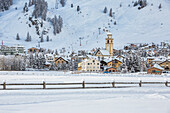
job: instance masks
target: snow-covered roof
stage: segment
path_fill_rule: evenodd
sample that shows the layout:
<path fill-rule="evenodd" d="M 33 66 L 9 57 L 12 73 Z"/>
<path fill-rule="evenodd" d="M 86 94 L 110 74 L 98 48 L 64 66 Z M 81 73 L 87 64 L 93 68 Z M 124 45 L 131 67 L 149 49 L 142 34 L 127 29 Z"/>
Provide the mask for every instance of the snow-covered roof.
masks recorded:
<path fill-rule="evenodd" d="M 163 68 L 157 64 L 153 64 L 155 65 L 152 67 L 162 70 L 164 70 L 164 68 Z"/>
<path fill-rule="evenodd" d="M 52 54 L 46 54 L 44 55 L 51 56 L 55 56 Z"/>
<path fill-rule="evenodd" d="M 122 58 L 110 57 L 111 58 L 106 58 L 102 61 L 108 62 L 107 63 L 114 60 L 117 60 L 121 62 L 124 60 Z"/>
<path fill-rule="evenodd" d="M 99 58 L 96 56 L 87 55 L 88 58 L 92 58 L 97 60 Z"/>
<path fill-rule="evenodd" d="M 162 56 L 158 57 L 154 57 L 156 58 L 152 61 L 155 62 L 162 62 L 166 61 L 167 58 Z"/>
<path fill-rule="evenodd" d="M 51 65 L 51 62 L 50 64 L 47 60 L 45 63 L 47 65 Z"/>
<path fill-rule="evenodd" d="M 45 54 L 45 59 L 49 58 L 53 58 L 54 60 L 54 55 L 52 54 Z"/>
<path fill-rule="evenodd" d="M 111 32 L 107 32 L 107 35 L 112 35 L 112 33 Z"/>
<path fill-rule="evenodd" d="M 110 56 L 110 54 L 108 50 L 101 50 L 99 51 L 103 54 L 102 55 Z"/>
<path fill-rule="evenodd" d="M 112 61 L 113 58 L 106 58 L 102 61 L 105 61 L 107 63 L 111 61 Z"/>
<path fill-rule="evenodd" d="M 155 57 L 147 57 L 147 59 L 155 59 Z"/>

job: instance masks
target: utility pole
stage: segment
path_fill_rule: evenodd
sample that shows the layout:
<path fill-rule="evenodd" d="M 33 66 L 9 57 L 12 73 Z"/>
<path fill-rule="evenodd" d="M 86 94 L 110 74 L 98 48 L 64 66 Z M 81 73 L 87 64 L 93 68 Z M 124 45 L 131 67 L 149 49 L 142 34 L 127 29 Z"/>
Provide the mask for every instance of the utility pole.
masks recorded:
<path fill-rule="evenodd" d="M 81 41 L 82 39 L 83 41 L 84 37 L 79 37 L 80 42 L 80 46 L 82 46 Z"/>

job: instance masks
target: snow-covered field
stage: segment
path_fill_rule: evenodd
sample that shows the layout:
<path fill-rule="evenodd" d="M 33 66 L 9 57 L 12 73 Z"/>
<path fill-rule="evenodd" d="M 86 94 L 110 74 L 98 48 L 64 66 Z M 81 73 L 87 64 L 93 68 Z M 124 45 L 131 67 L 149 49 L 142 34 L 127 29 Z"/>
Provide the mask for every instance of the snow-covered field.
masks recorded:
<path fill-rule="evenodd" d="M 170 87 L 166 87 L 163 85 L 146 85 L 142 87 L 121 88 L 101 89 L 87 89 L 53 90 L 0 90 L 0 113 L 31 113 L 29 112 L 38 113 L 48 113 L 46 112 L 55 113 L 152 113 L 150 112 L 157 113 L 170 113 Z M 121 81 L 140 81 L 138 80 L 147 81 L 170 81 L 170 75 L 146 75 L 130 74 L 132 75 L 127 74 L 123 75 L 95 74 L 72 74 L 69 72 L 33 72 L 0 72 L 0 84 L 4 81 L 8 83 L 21 83 L 25 82 L 29 83 L 34 82 L 40 82 L 40 83 L 44 80 L 47 82 L 63 83 L 64 82 L 81 82 L 84 80 L 87 82 L 100 82 Z"/>

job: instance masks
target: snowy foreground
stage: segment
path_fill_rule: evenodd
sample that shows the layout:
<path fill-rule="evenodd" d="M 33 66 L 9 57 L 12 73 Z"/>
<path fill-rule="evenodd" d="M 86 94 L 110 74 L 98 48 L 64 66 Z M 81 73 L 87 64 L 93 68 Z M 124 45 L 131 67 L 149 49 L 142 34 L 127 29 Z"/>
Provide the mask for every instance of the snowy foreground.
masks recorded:
<path fill-rule="evenodd" d="M 170 87 L 166 87 L 163 85 L 146 85 L 142 87 L 121 88 L 101 89 L 87 89 L 53 90 L 0 90 L 0 113 L 48 113 L 46 112 L 53 113 L 170 113 Z M 85 74 L 76 75 L 69 72 L 65 73 L 61 72 L 0 72 L 0 83 L 3 83 L 4 80 L 8 83 L 29 83 L 36 82 L 40 83 L 44 80 L 47 82 L 61 83 L 66 82 L 80 82 L 84 80 L 88 82 L 109 82 L 114 80 L 117 81 L 140 81 L 138 80 L 147 81 L 170 81 L 170 75 L 159 76 L 157 75 L 140 75 L 136 74 L 130 75 L 129 74 L 125 75 L 121 75 Z"/>

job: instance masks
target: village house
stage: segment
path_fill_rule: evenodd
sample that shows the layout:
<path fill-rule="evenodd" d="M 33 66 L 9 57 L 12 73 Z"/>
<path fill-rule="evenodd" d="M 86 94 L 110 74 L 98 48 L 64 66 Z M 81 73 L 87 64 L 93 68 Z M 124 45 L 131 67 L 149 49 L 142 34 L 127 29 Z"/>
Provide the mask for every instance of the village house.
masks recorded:
<path fill-rule="evenodd" d="M 58 57 L 55 61 L 56 66 L 64 64 L 68 64 L 68 61 L 63 57 Z"/>
<path fill-rule="evenodd" d="M 28 49 L 28 54 L 35 53 L 39 53 L 40 51 L 40 49 L 38 48 L 33 47 Z"/>
<path fill-rule="evenodd" d="M 25 47 L 20 45 L 11 46 L 11 47 L 3 45 L 1 45 L 0 48 L 0 54 L 2 55 L 6 55 L 4 56 L 9 55 L 25 55 L 26 53 Z"/>
<path fill-rule="evenodd" d="M 154 57 L 147 57 L 147 65 L 148 63 L 150 68 L 152 65 L 152 61 L 156 58 Z"/>
<path fill-rule="evenodd" d="M 166 61 L 167 58 L 163 56 L 158 56 L 160 57 L 156 57 L 154 58 L 156 59 L 152 60 L 152 64 L 158 64 L 162 62 Z"/>
<path fill-rule="evenodd" d="M 163 68 L 165 69 L 163 70 L 170 71 L 170 60 L 165 60 L 167 61 L 164 61 L 160 63 L 159 62 L 159 66 L 161 66 Z"/>
<path fill-rule="evenodd" d="M 55 60 L 54 59 L 54 55 L 52 54 L 45 54 L 45 58 L 46 62 L 45 65 L 46 67 L 50 67 L 54 62 Z"/>
<path fill-rule="evenodd" d="M 154 64 L 154 66 L 148 69 L 147 70 L 147 74 L 157 74 L 161 75 L 163 70 L 165 70 L 157 64 Z"/>
<path fill-rule="evenodd" d="M 119 59 L 115 58 L 116 59 L 113 59 L 106 64 L 110 67 L 114 67 L 115 69 L 119 69 L 118 68 L 122 63 L 123 62 Z"/>
<path fill-rule="evenodd" d="M 99 72 L 100 70 L 100 61 L 95 60 L 97 59 L 89 58 L 91 59 L 87 59 L 79 63 L 78 64 L 78 71 L 87 72 Z"/>
<path fill-rule="evenodd" d="M 52 63 L 54 62 L 54 55 L 52 54 L 45 54 L 45 58 L 47 62 Z"/>
<path fill-rule="evenodd" d="M 117 72 L 117 69 L 114 67 L 105 67 L 104 72 L 109 72 L 109 73 L 113 72 Z"/>

